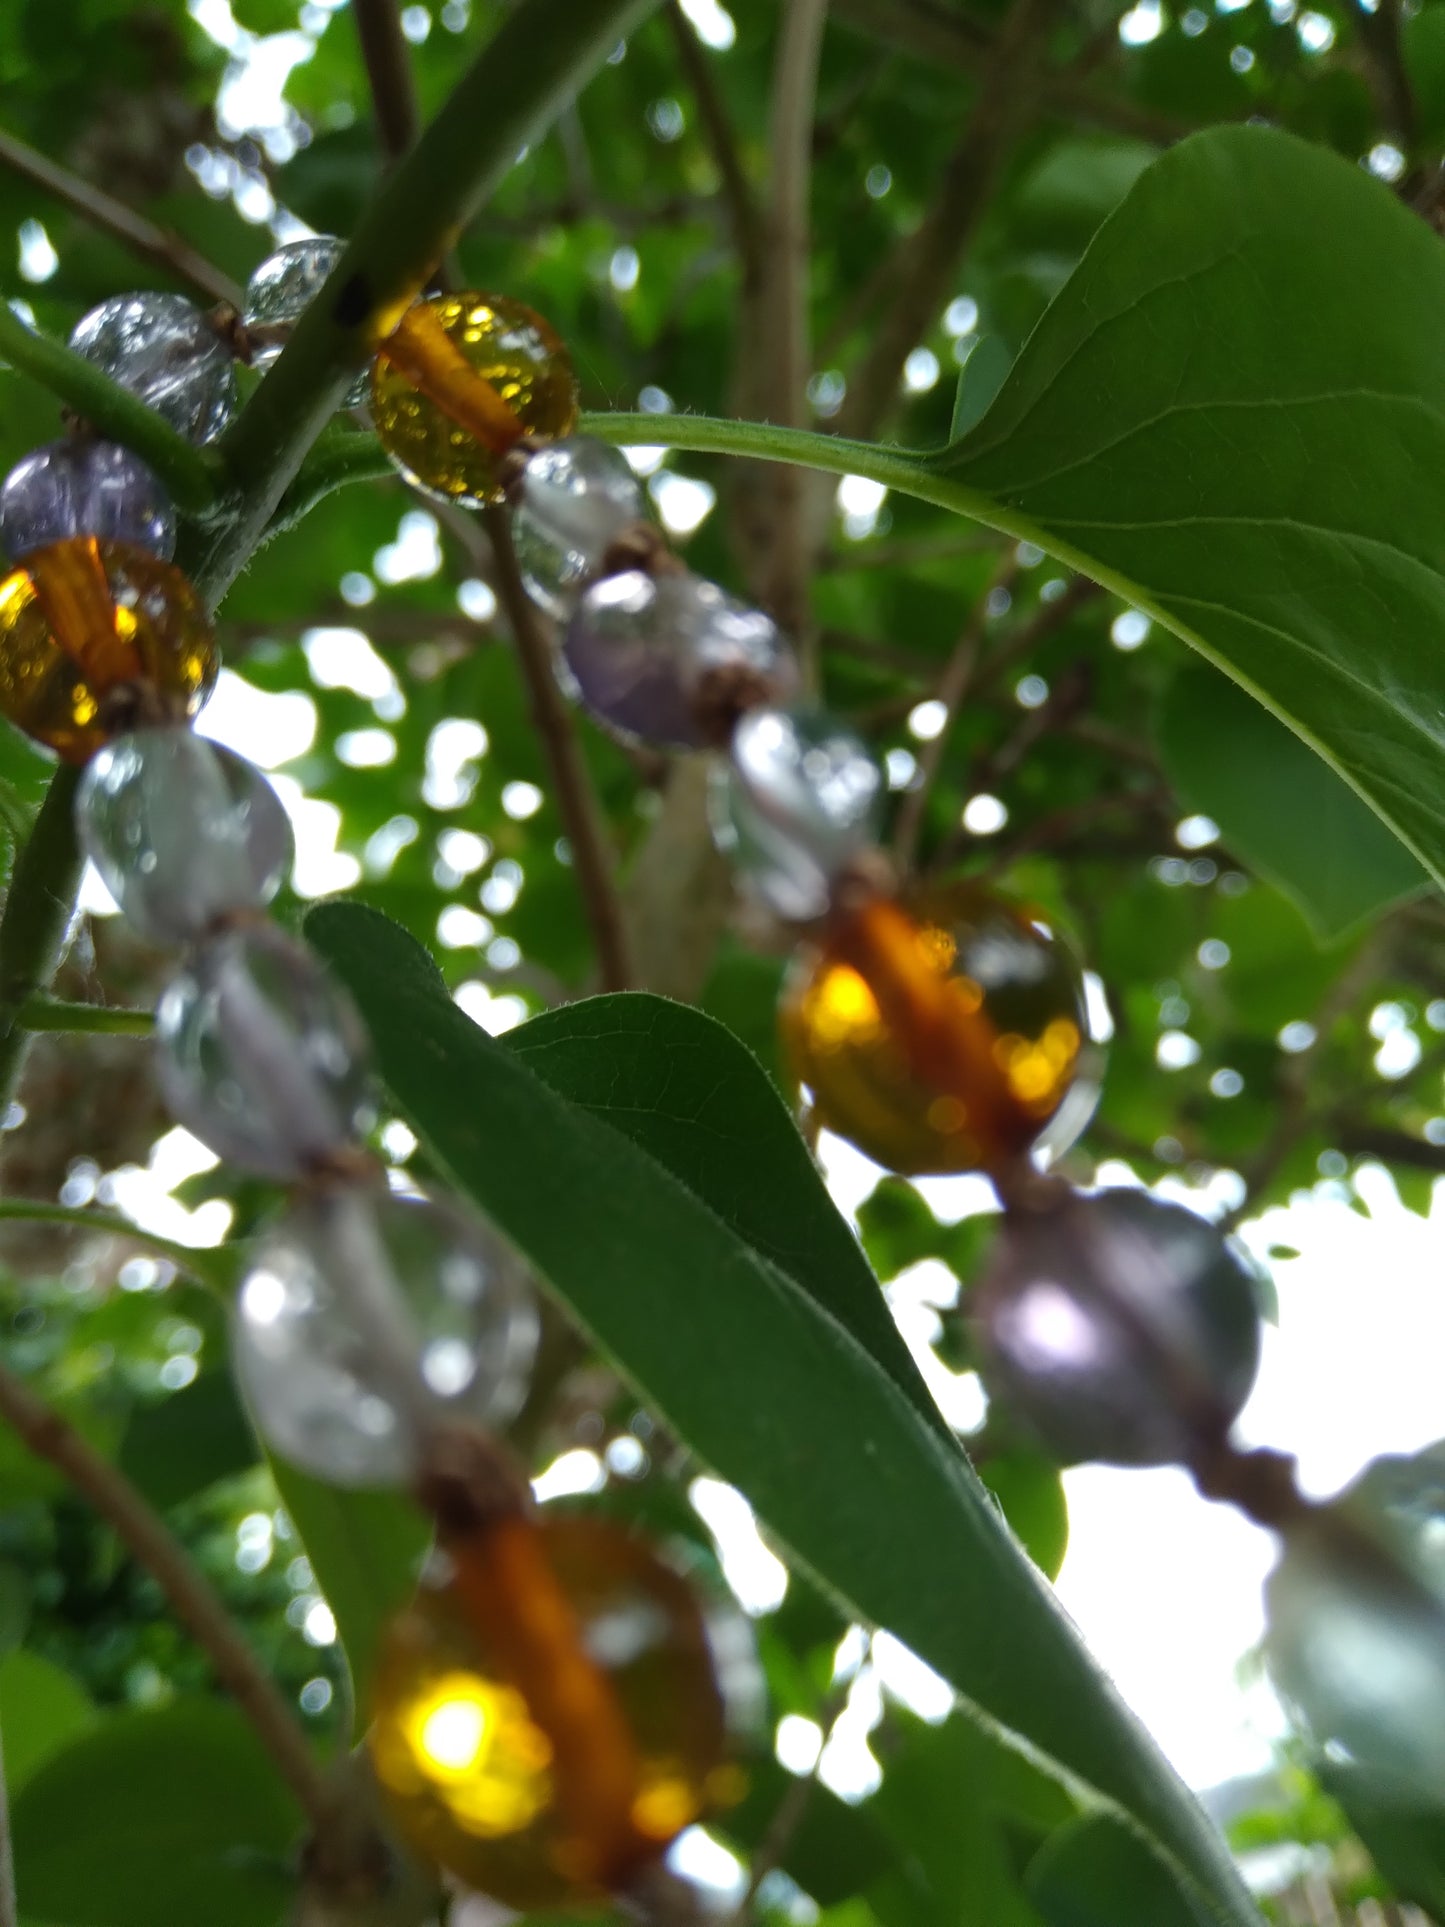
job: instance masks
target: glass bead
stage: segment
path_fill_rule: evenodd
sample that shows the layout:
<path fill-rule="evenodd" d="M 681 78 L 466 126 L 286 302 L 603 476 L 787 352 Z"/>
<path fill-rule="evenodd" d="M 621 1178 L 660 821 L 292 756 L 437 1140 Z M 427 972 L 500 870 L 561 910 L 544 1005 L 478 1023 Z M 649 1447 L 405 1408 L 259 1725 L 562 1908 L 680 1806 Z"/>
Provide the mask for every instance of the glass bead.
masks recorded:
<path fill-rule="evenodd" d="M 590 577 L 596 574 L 609 548 L 625 530 L 646 518 L 642 488 L 620 451 L 590 436 L 574 436 L 545 446 L 531 455 L 522 470 L 513 495 L 512 533 L 519 567 L 530 596 L 555 619 L 567 618 Z"/>
<path fill-rule="evenodd" d="M 0 549 L 15 563 L 34 550 L 72 537 L 87 536 L 122 542 L 168 562 L 173 558 L 176 541 L 176 516 L 164 487 L 149 467 L 127 449 L 113 443 L 72 436 L 43 446 L 24 458 L 0 485 Z"/>
<path fill-rule="evenodd" d="M 820 940 L 800 948 L 785 982 L 779 1017 L 784 1052 L 800 1082 L 811 1090 L 818 1120 L 891 1170 L 910 1175 L 995 1169 L 1031 1151 L 1038 1157 L 1057 1156 L 1079 1134 L 1097 1097 L 1102 1059 L 1090 1033 L 1082 972 L 1068 947 L 1033 911 L 975 886 L 963 885 L 923 895 L 906 907 L 880 896 L 835 917 Z"/>
<path fill-rule="evenodd" d="M 380 344 L 371 373 L 371 412 L 382 445 L 406 479 L 442 500 L 497 504 L 505 497 L 500 459 L 524 436 L 548 441 L 571 435 L 580 405 L 576 381 L 563 344 L 544 319 L 515 300 L 473 292 L 435 297 L 409 308 L 394 332 Z"/>
<path fill-rule="evenodd" d="M 150 941 L 171 947 L 189 944 L 229 917 L 260 909 L 273 898 L 292 863 L 293 843 L 290 823 L 279 797 L 260 771 L 239 756 L 181 727 L 150 727 L 118 737 L 97 752 L 86 769 L 77 798 L 77 820 L 83 848 L 133 928 Z"/>
<path fill-rule="evenodd" d="M 1445 1505 L 1445 1451 L 1438 1445 L 1415 1457 L 1378 1460 L 1339 1501 L 1289 1529 L 1280 1561 L 1266 1584 L 1266 1660 L 1276 1686 L 1329 1765 L 1329 1786 L 1351 1807 L 1354 1795 L 1372 1806 L 1425 1812 L 1445 1808 Z"/>
<path fill-rule="evenodd" d="M 734 729 L 728 759 L 713 771 L 709 802 L 715 842 L 732 859 L 746 883 L 778 917 L 800 921 L 817 918 L 828 910 L 832 883 L 877 836 L 881 820 L 884 785 L 881 769 L 861 739 L 834 719 L 818 711 L 759 708 L 742 715 Z"/>
<path fill-rule="evenodd" d="M 446 1578 L 423 1589 L 385 1634 L 374 1675 L 370 1753 L 385 1803 L 402 1836 L 421 1857 L 505 1906 L 526 1911 L 615 1892 L 721 1798 L 736 1772 L 724 1766 L 728 1720 L 704 1611 L 688 1583 L 638 1538 L 605 1518 L 544 1512 L 535 1520 L 516 1517 L 444 1546 Z"/>
<path fill-rule="evenodd" d="M 1259 1366 L 1260 1326 L 1256 1277 L 1239 1248 L 1215 1227 L 1186 1209 L 1137 1190 L 1112 1190 L 1090 1195 L 1067 1193 L 1015 1209 L 1004 1220 L 983 1276 L 969 1296 L 969 1316 L 985 1384 L 1012 1416 L 1064 1464 L 1088 1459 L 1136 1467 L 1188 1462 L 1201 1443 L 1223 1438 L 1245 1402 Z"/>
<path fill-rule="evenodd" d="M 180 295 L 149 292 L 110 297 L 86 314 L 71 333 L 70 346 L 162 416 L 179 434 L 200 445 L 220 436 L 235 410 L 235 374 L 231 351 L 200 309 Z"/>
<path fill-rule="evenodd" d="M 328 1482 L 350 1487 L 398 1484 L 415 1475 L 419 1441 L 435 1423 L 459 1419 L 499 1427 L 514 1418 L 524 1402 L 538 1337 L 537 1310 L 520 1263 L 494 1233 L 450 1207 L 425 1199 L 347 1187 L 307 1197 L 265 1235 L 238 1296 L 233 1357 L 243 1391 L 263 1435 L 289 1460 Z"/>
<path fill-rule="evenodd" d="M 632 569 L 603 578 L 585 592 L 567 628 L 563 644 L 564 663 L 582 703 L 622 738 L 663 747 L 698 748 L 726 741 L 739 714 L 759 704 L 787 702 L 799 692 L 800 676 L 790 645 L 768 616 L 731 598 L 715 585 L 685 572 L 650 573 Z"/>
<path fill-rule="evenodd" d="M 172 980 L 161 997 L 156 1020 L 162 1091 L 176 1118 L 222 1158 L 261 1175 L 293 1181 L 348 1147 L 371 1123 L 368 1047 L 363 1025 L 349 998 L 305 948 L 269 924 L 257 920 L 211 936 Z"/>
<path fill-rule="evenodd" d="M 35 551 L 0 581 L 0 714 L 72 762 L 84 762 L 121 725 L 118 719 L 135 705 L 184 718 L 198 710 L 214 681 L 218 665 L 214 637 L 198 595 L 177 568 L 126 544 L 76 537 Z"/>
<path fill-rule="evenodd" d="M 247 283 L 243 322 L 249 330 L 290 330 L 315 299 L 344 253 L 345 243 L 334 236 L 318 235 L 284 244 L 258 266 Z M 251 366 L 262 372 L 278 359 L 285 344 L 284 338 L 261 338 L 252 345 Z M 366 401 L 370 386 L 370 369 L 363 372 L 345 395 L 343 405 L 356 408 Z"/>

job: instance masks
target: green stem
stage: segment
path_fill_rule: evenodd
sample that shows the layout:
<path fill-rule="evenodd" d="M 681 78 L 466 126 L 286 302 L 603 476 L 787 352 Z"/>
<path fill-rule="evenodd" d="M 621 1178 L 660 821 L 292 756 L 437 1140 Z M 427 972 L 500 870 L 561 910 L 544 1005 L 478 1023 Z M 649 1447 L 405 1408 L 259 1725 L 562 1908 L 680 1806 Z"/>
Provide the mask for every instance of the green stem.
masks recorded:
<path fill-rule="evenodd" d="M 28 997 L 20 1007 L 16 1022 L 26 1030 L 33 1032 L 57 1032 L 146 1037 L 152 1033 L 154 1026 L 153 1014 L 147 1010 L 110 1007 L 62 1000 L 38 994 Z"/>
<path fill-rule="evenodd" d="M 144 1231 L 118 1214 L 24 1200 L 4 1200 L 0 1202 L 0 1223 L 11 1221 L 49 1223 L 130 1240 L 147 1247 L 198 1282 L 224 1295 L 230 1288 L 230 1269 L 223 1250 L 196 1250 Z"/>
<path fill-rule="evenodd" d="M 215 511 L 219 471 L 216 459 L 180 436 L 160 415 L 110 378 L 103 370 L 57 341 L 27 326 L 4 299 L 0 299 L 0 358 L 40 383 L 97 430 L 141 456 L 164 482 L 179 509 L 199 517 Z"/>
<path fill-rule="evenodd" d="M 28 840 L 18 854 L 0 922 L 0 1115 L 13 1100 L 30 1036 L 19 1015 L 28 999 L 47 989 L 63 955 L 76 902 L 83 862 L 75 834 L 73 803 L 80 772 L 71 765 L 61 765 L 53 779 Z"/>
<path fill-rule="evenodd" d="M 328 284 L 299 321 L 291 340 L 219 446 L 237 494 L 237 507 L 199 556 L 193 575 L 212 607 L 245 564 L 355 373 L 374 351 L 377 334 L 423 286 L 460 231 L 508 171 L 522 148 L 534 142 L 597 66 L 659 0 L 523 0 L 488 44 L 407 157 L 381 182 Z"/>

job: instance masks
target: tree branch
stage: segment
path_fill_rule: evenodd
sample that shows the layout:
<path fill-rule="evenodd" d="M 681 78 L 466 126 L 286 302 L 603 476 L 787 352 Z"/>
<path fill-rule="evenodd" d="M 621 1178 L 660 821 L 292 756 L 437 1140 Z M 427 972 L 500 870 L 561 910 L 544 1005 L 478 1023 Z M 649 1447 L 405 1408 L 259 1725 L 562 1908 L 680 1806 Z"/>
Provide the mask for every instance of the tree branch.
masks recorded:
<path fill-rule="evenodd" d="M 395 161 L 414 147 L 419 129 L 419 116 L 413 71 L 407 43 L 403 34 L 396 0 L 352 0 L 352 11 L 373 100 L 379 143 L 388 160 Z"/>
<path fill-rule="evenodd" d="M 673 36 L 681 68 L 696 103 L 702 127 L 719 174 L 736 252 L 739 258 L 745 287 L 754 287 L 761 281 L 763 250 L 762 224 L 755 198 L 741 161 L 730 118 L 708 61 L 692 27 L 677 0 L 666 0 L 664 15 Z"/>
<path fill-rule="evenodd" d="M 48 194 L 92 226 L 116 238 L 140 258 L 186 284 L 210 302 L 224 302 L 239 310 L 244 304 L 244 292 L 217 267 L 175 233 L 162 228 L 97 187 L 0 130 L 0 165 Z"/>
<path fill-rule="evenodd" d="M 0 920 L 0 1115 L 14 1098 L 31 1034 L 24 1026 L 20 1014 L 27 1001 L 48 988 L 66 949 L 84 860 L 77 844 L 73 808 L 80 771 L 63 764 L 53 779 L 29 837 L 17 856 Z"/>
<path fill-rule="evenodd" d="M 327 1834 L 336 1812 L 329 1785 L 285 1699 L 234 1625 L 217 1595 L 192 1563 L 186 1551 L 136 1489 L 67 1422 L 7 1368 L 0 1365 L 0 1413 L 29 1451 L 60 1471 L 116 1533 L 133 1557 L 158 1583 L 178 1617 L 205 1652 L 319 1834 Z"/>
<path fill-rule="evenodd" d="M 1353 10 L 1356 32 L 1363 50 L 1370 83 L 1383 124 L 1408 157 L 1416 143 L 1418 117 L 1415 100 L 1403 52 L 1398 0 L 1379 0 L 1372 9 L 1357 0 Z"/>

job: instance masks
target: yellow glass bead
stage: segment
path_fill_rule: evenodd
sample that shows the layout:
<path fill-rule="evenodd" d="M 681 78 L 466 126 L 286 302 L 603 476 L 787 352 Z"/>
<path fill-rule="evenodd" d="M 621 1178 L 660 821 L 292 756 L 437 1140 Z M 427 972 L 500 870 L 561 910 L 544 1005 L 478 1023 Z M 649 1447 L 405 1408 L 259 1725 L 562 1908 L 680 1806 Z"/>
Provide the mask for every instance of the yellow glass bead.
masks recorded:
<path fill-rule="evenodd" d="M 507 1519 L 467 1538 L 444 1539 L 444 1578 L 422 1589 L 384 1636 L 374 1680 L 370 1750 L 379 1785 L 398 1831 L 419 1854 L 490 1898 L 523 1911 L 615 1892 L 733 1786 L 724 1758 L 727 1733 L 726 1701 L 704 1613 L 688 1584 L 641 1541 L 605 1518 L 547 1514 Z"/>
<path fill-rule="evenodd" d="M 184 718 L 196 712 L 215 679 L 218 661 L 214 637 L 198 595 L 178 569 L 129 544 L 76 536 L 35 551 L 0 581 L 0 714 L 69 761 L 82 763 L 136 713 Z"/>
<path fill-rule="evenodd" d="M 577 384 L 564 345 L 544 319 L 517 301 L 479 293 L 440 296 L 414 305 L 379 346 L 371 377 L 371 408 L 378 436 L 406 478 L 442 499 L 493 504 L 503 499 L 498 460 L 524 436 L 546 441 L 569 435 L 577 423 L 579 401 Z"/>
<path fill-rule="evenodd" d="M 784 988 L 779 1020 L 785 1052 L 800 1082 L 810 1089 L 820 1121 L 886 1167 L 910 1176 L 996 1169 L 1034 1148 L 1058 1153 L 1079 1135 L 1097 1098 L 1099 1059 L 1090 1039 L 1082 974 L 1068 949 L 1036 914 L 991 893 L 966 885 L 922 898 L 907 908 L 880 896 L 836 916 L 820 942 L 800 949 Z"/>

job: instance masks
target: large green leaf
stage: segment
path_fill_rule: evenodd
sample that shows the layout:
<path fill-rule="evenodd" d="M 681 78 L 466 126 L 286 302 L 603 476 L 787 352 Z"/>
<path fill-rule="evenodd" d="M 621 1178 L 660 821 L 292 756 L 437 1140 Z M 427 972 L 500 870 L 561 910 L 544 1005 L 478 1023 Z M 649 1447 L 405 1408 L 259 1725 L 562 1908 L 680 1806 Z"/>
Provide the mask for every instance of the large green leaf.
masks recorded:
<path fill-rule="evenodd" d="M 1159 719 L 1159 746 L 1170 777 L 1183 800 L 1218 823 L 1229 846 L 1294 900 L 1323 940 L 1332 939 L 1381 908 L 1426 886 L 1428 880 L 1419 863 L 1354 792 L 1284 726 L 1234 684 L 1205 665 L 1193 663 L 1172 680 Z"/>
<path fill-rule="evenodd" d="M 0 1666 L 0 1735 L 3 1739 L 4 1776 L 12 1799 L 45 1763 L 96 1722 L 98 1715 L 86 1693 L 70 1674 L 40 1655 L 21 1648 L 9 1654 Z"/>
<path fill-rule="evenodd" d="M 300 1814 L 246 1722 L 234 1708 L 216 1701 L 187 1700 L 160 1709 L 116 1714 L 55 1756 L 28 1781 L 13 1807 L 16 1880 L 29 1917 L 79 1927 L 272 1927 L 283 1912 L 290 1885 L 289 1859 L 300 1829 Z"/>
<path fill-rule="evenodd" d="M 1153 1927 L 1205 1927 L 1209 1917 L 1183 1894 L 1146 1842 L 1113 1814 L 1090 1814 L 1054 1835 L 1029 1867 L 1027 1890 L 1047 1927 L 1120 1927 L 1119 1895 L 1129 1895 L 1129 1920 Z"/>
<path fill-rule="evenodd" d="M 1203 1893 L 1221 1923 L 1256 1919 L 1217 1835 L 1100 1675 L 959 1453 L 856 1336 L 632 1137 L 559 1096 L 518 1053 L 490 1039 L 453 1004 L 428 958 L 403 931 L 358 906 L 330 905 L 311 915 L 307 932 L 350 985 L 371 1027 L 381 1069 L 395 1100 L 452 1176 L 495 1220 L 699 1457 L 742 1488 L 795 1557 L 863 1619 L 887 1626 L 994 1717 L 1148 1826 Z M 673 1046 L 669 1053 L 670 1111 L 686 1112 L 676 1088 L 701 1067 L 698 1103 L 713 1083 L 706 1061 Z M 725 1162 L 737 1149 L 719 1133 L 713 1158 Z M 615 1006 L 602 1006 L 601 1023 L 615 1022 Z"/>

